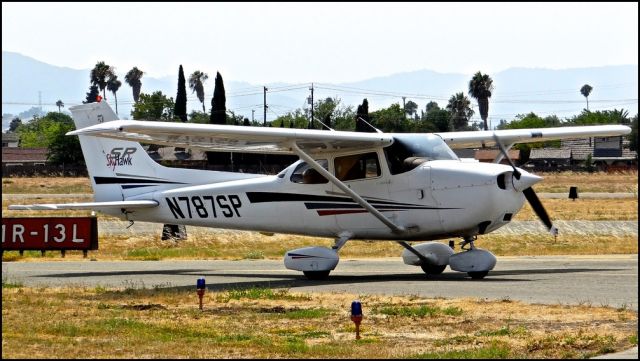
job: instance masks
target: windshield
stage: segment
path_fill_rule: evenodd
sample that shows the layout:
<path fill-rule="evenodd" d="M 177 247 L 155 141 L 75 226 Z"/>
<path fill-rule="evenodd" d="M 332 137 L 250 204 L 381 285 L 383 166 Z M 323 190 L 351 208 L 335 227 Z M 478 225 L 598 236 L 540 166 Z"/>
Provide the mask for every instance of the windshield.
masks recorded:
<path fill-rule="evenodd" d="M 439 136 L 431 134 L 394 134 L 394 143 L 390 146 L 385 148 L 385 153 L 392 174 L 402 173 L 410 170 L 422 162 L 436 160 L 458 160 L 457 156 Z"/>

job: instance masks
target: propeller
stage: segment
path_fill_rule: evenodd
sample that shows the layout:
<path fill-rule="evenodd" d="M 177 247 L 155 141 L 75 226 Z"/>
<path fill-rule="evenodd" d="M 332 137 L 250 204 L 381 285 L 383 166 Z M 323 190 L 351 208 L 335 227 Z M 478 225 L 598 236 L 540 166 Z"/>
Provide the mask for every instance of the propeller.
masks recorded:
<path fill-rule="evenodd" d="M 536 214 L 547 228 L 550 233 L 556 238 L 558 234 L 558 230 L 552 223 L 549 216 L 534 190 L 531 186 L 526 187 L 522 192 Z M 508 155 L 508 154 L 498 137 L 494 132 L 493 137 L 498 147 L 513 169 L 513 177 L 517 180 L 521 179 L 522 175 Z M 529 179 L 531 175 L 527 173 L 528 177 L 524 177 Z"/>

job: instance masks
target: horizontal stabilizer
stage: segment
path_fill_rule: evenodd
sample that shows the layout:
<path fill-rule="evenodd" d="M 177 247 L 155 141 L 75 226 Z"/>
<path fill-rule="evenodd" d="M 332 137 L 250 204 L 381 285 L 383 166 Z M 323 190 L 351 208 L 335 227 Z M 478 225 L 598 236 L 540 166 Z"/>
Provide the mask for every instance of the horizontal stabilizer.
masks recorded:
<path fill-rule="evenodd" d="M 51 204 L 41 204 L 19 205 L 10 205 L 7 209 L 14 210 L 82 210 L 119 209 L 124 208 L 128 209 L 137 208 L 150 208 L 158 206 L 159 202 L 152 200 L 134 200 L 132 201 L 122 201 L 100 202 L 71 203 Z"/>

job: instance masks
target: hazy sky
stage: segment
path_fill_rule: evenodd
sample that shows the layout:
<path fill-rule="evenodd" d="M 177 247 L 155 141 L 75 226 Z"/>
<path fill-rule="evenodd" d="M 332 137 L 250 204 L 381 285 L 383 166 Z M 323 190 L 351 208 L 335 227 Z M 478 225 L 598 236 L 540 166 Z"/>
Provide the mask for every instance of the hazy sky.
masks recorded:
<path fill-rule="evenodd" d="M 214 76 L 219 70 L 225 78 L 257 84 L 272 82 L 345 82 L 422 69 L 469 74 L 478 71 L 493 73 L 512 67 L 564 68 L 629 64 L 638 64 L 638 3 L 267 3 L 113 3 L 96 1 L 89 3 L 2 3 L 2 50 L 17 52 L 51 64 L 79 69 L 90 69 L 101 59 L 122 73 L 136 65 L 151 77 L 175 76 L 179 63 L 188 69 L 198 69 Z"/>

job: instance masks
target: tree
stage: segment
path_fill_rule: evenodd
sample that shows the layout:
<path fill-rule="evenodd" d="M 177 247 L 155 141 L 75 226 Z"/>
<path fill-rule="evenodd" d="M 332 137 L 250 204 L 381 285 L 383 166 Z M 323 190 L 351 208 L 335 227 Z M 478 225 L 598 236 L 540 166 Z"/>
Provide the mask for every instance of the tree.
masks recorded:
<path fill-rule="evenodd" d="M 223 80 L 219 72 L 217 72 L 215 80 L 214 94 L 211 101 L 211 111 L 210 124 L 226 124 L 226 100 L 225 91 L 224 87 Z"/>
<path fill-rule="evenodd" d="M 412 116 L 417 113 L 418 106 L 417 103 L 414 102 L 410 100 L 405 104 L 405 110 L 408 115 Z"/>
<path fill-rule="evenodd" d="M 468 123 L 469 119 L 473 116 L 474 112 L 471 108 L 471 101 L 461 92 L 455 94 L 451 96 L 447 105 L 446 108 L 451 114 L 452 124 L 454 130 L 468 130 Z"/>
<path fill-rule="evenodd" d="M 291 128 L 306 128 L 308 124 L 308 117 L 302 109 L 299 108 L 294 111 L 286 114 L 275 119 L 272 123 L 275 126 L 279 126 L 282 124 Z M 254 122 L 254 126 L 259 122 Z"/>
<path fill-rule="evenodd" d="M 226 107 L 226 99 L 223 79 L 218 71 L 216 75 L 214 87 L 214 93 L 211 102 L 210 124 L 227 124 Z M 231 152 L 206 152 L 208 164 L 215 164 L 219 165 L 226 164 L 231 159 Z"/>
<path fill-rule="evenodd" d="M 82 164 L 84 161 L 78 137 L 72 137 L 66 136 L 67 132 L 75 130 L 75 126 L 71 117 L 63 113 L 50 112 L 43 117 L 35 118 L 31 121 L 18 127 L 17 131 L 20 135 L 21 145 L 25 147 L 44 147 L 48 148 L 48 161 L 53 164 Z"/>
<path fill-rule="evenodd" d="M 59 108 L 64 107 L 64 102 L 63 104 L 62 100 L 57 100 L 56 103 L 55 103 L 59 110 L 59 114 L 61 111 L 61 109 Z"/>
<path fill-rule="evenodd" d="M 424 120 L 417 125 L 414 129 L 415 132 L 446 132 L 451 131 L 452 127 L 452 113 L 447 110 L 438 108 L 436 109 L 432 109 L 426 113 Z"/>
<path fill-rule="evenodd" d="M 628 111 L 622 109 L 618 110 L 617 109 L 591 112 L 591 111 L 585 109 L 582 113 L 568 120 L 569 125 L 595 125 L 618 124 L 629 124 L 630 120 L 628 117 Z"/>
<path fill-rule="evenodd" d="M 191 123 L 208 124 L 209 122 L 209 115 L 203 112 L 199 112 L 194 110 L 189 114 L 189 118 L 188 122 Z"/>
<path fill-rule="evenodd" d="M 137 103 L 138 102 L 141 90 L 141 79 L 144 73 L 136 67 L 133 67 L 125 76 L 125 81 L 128 85 L 132 87 L 134 101 Z"/>
<path fill-rule="evenodd" d="M 487 122 L 489 106 L 489 98 L 491 97 L 493 89 L 492 79 L 489 76 L 478 71 L 473 77 L 469 83 L 469 92 L 470 96 L 476 99 L 478 103 L 479 108 L 479 112 L 484 124 L 484 130 L 488 130 L 488 126 Z"/>
<path fill-rule="evenodd" d="M 367 124 L 363 120 L 370 124 L 371 124 L 369 115 L 368 106 L 368 102 L 365 97 L 362 104 L 358 106 L 356 113 L 355 126 L 355 132 L 375 132 L 375 129 L 373 129 Z"/>
<path fill-rule="evenodd" d="M 587 110 L 589 110 L 588 97 L 590 94 L 593 88 L 590 85 L 586 84 L 581 87 L 580 92 L 586 99 L 587 106 Z"/>
<path fill-rule="evenodd" d="M 92 103 L 97 101 L 97 96 L 98 98 L 99 94 L 98 86 L 94 85 L 91 85 L 88 93 L 86 93 L 86 101 L 83 101 L 83 103 Z"/>
<path fill-rule="evenodd" d="M 9 128 L 9 132 L 15 132 L 16 130 L 22 123 L 21 119 L 17 117 L 16 117 L 11 120 Z"/>
<path fill-rule="evenodd" d="M 117 98 L 116 94 L 120 87 L 121 87 L 122 83 L 120 80 L 119 81 L 117 77 L 115 74 L 109 78 L 107 84 L 107 90 L 111 91 L 114 95 L 116 107 L 116 114 L 118 114 L 118 111 Z"/>
<path fill-rule="evenodd" d="M 404 109 L 397 102 L 386 108 L 380 109 L 370 114 L 371 120 L 375 127 L 384 132 L 406 132 L 410 130 L 410 121 L 406 119 Z"/>
<path fill-rule="evenodd" d="M 179 65 L 179 71 L 177 91 L 174 112 L 174 116 L 178 117 L 182 122 L 187 122 L 187 111 L 186 106 L 187 102 L 186 87 L 186 82 L 184 74 L 182 65 Z"/>
<path fill-rule="evenodd" d="M 196 70 L 190 75 L 189 80 L 189 88 L 193 91 L 191 92 L 196 92 L 197 96 L 199 100 L 202 104 L 203 112 L 207 112 L 206 111 L 204 103 L 205 98 L 204 89 L 203 83 L 208 79 L 208 75 L 198 70 Z"/>
<path fill-rule="evenodd" d="M 135 103 L 131 113 L 133 119 L 157 121 L 174 121 L 173 108 L 174 110 L 174 103 L 173 98 L 167 98 L 161 91 L 157 91 L 150 95 L 142 93 L 140 95 L 139 101 Z"/>
<path fill-rule="evenodd" d="M 90 76 L 90 80 L 92 85 L 97 85 L 101 92 L 103 90 L 103 97 L 106 101 L 105 89 L 107 84 L 108 79 L 115 76 L 114 72 L 112 67 L 108 65 L 103 61 L 99 61 L 91 71 Z"/>
<path fill-rule="evenodd" d="M 432 110 L 438 110 L 440 109 L 437 103 L 438 102 L 433 101 L 429 101 L 431 102 L 427 103 L 426 108 L 425 108 L 427 113 L 431 111 Z"/>

